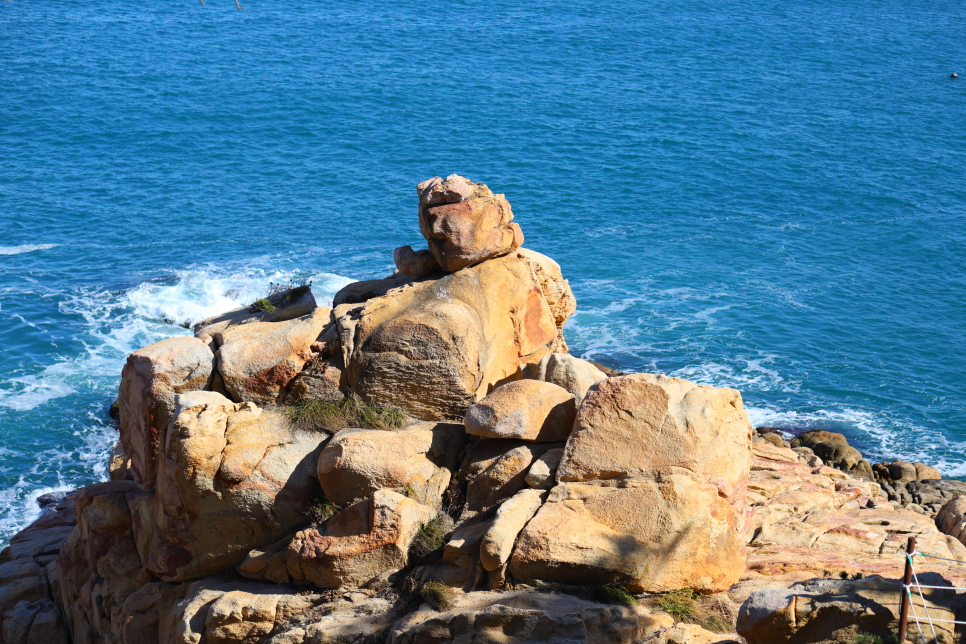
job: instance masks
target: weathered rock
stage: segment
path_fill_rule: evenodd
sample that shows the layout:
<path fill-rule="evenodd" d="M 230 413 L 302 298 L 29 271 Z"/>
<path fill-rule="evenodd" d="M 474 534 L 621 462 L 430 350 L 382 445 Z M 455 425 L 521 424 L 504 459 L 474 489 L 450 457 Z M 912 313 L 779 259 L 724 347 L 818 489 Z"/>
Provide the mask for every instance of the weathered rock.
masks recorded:
<path fill-rule="evenodd" d="M 504 567 L 509 559 L 518 535 L 525 525 L 534 515 L 542 504 L 545 493 L 535 489 L 526 489 L 520 491 L 501 505 L 498 510 L 491 526 L 483 537 L 480 548 L 480 559 L 485 570 L 494 571 Z"/>
<path fill-rule="evenodd" d="M 509 438 L 540 442 L 565 441 L 571 432 L 576 414 L 575 400 L 573 394 L 554 384 L 537 380 L 518 380 L 498 387 L 481 401 L 470 406 L 465 415 L 466 433 L 489 438 Z"/>
<path fill-rule="evenodd" d="M 917 474 L 915 466 L 911 463 L 900 460 L 895 460 L 888 465 L 890 476 L 893 480 L 912 481 L 917 480 Z"/>
<path fill-rule="evenodd" d="M 212 376 L 214 356 L 208 346 L 201 340 L 191 337 L 177 337 L 164 340 L 140 349 L 129 356 L 122 372 L 119 394 L 120 440 L 125 453 L 131 457 L 131 474 L 143 489 L 153 489 L 160 438 L 174 411 L 174 399 L 177 394 L 207 388 Z"/>
<path fill-rule="evenodd" d="M 874 475 L 870 464 L 862 458 L 862 454 L 856 449 L 848 444 L 847 439 L 842 434 L 821 430 L 809 430 L 795 437 L 791 442 L 792 448 L 801 446 L 808 447 L 826 464 L 851 473 L 856 476 L 861 476 L 872 480 Z"/>
<path fill-rule="evenodd" d="M 461 519 L 462 522 L 479 513 L 488 511 L 526 487 L 525 478 L 528 471 L 534 461 L 556 445 L 532 443 L 509 439 L 483 439 L 473 445 L 467 457 L 467 469 L 463 477 L 467 481 L 466 500 Z"/>
<path fill-rule="evenodd" d="M 685 587 L 722 591 L 736 581 L 744 569 L 744 513 L 752 431 L 737 391 L 699 386 L 683 380 L 645 374 L 612 378 L 594 385 L 584 399 L 557 473 L 559 483 L 519 537 L 508 571 L 517 579 L 540 578 L 572 583 L 624 583 L 629 589 L 656 592 Z"/>
<path fill-rule="evenodd" d="M 453 606 L 439 613 L 426 605 L 393 625 L 389 642 L 393 644 L 414 644 L 426 642 L 499 642 L 506 644 L 550 644 L 560 642 L 579 642 L 585 644 L 628 644 L 639 642 L 650 642 L 662 632 L 674 626 L 674 620 L 664 613 L 653 613 L 643 606 L 626 607 L 597 604 L 568 595 L 521 591 L 504 592 L 476 592 L 455 596 Z"/>
<path fill-rule="evenodd" d="M 217 367 L 229 395 L 236 401 L 249 401 L 261 404 L 272 404 L 283 400 L 290 382 L 313 356 L 311 348 L 330 319 L 330 309 L 318 306 L 311 314 L 281 322 L 255 322 L 229 326 L 213 335 L 219 346 L 217 354 Z"/>
<path fill-rule="evenodd" d="M 443 550 L 443 566 L 429 566 L 427 570 L 421 570 L 417 578 L 423 581 L 435 579 L 449 586 L 461 587 L 467 590 L 482 584 L 485 572 L 480 561 L 480 548 L 484 537 L 493 523 L 493 519 L 466 521 L 455 529 Z"/>
<path fill-rule="evenodd" d="M 926 465 L 920 462 L 912 462 L 916 472 L 916 480 L 941 480 L 942 476 L 938 469 L 934 467 Z"/>
<path fill-rule="evenodd" d="M 286 294 L 273 298 L 276 310 L 271 312 L 256 310 L 249 306 L 240 307 L 196 323 L 193 328 L 195 338 L 216 338 L 217 334 L 232 326 L 261 322 L 278 322 L 285 321 L 311 314 L 317 307 L 316 301 L 310 288 L 299 288 L 286 299 Z M 216 342 L 213 350 L 218 348 Z"/>
<path fill-rule="evenodd" d="M 336 295 L 335 315 L 346 369 L 344 383 L 367 402 L 395 405 L 416 419 L 462 421 L 467 408 L 505 380 L 518 378 L 521 366 L 538 359 L 562 341 L 561 325 L 553 313 L 552 304 L 561 305 L 559 292 L 541 288 L 541 279 L 546 277 L 541 264 L 527 256 L 512 253 L 436 279 L 391 278 L 380 284 L 353 284 Z M 563 279 L 546 278 L 547 283 L 552 283 L 569 296 L 569 287 Z"/>
<path fill-rule="evenodd" d="M 394 262 L 399 272 L 405 275 L 420 277 L 442 270 L 438 262 L 429 250 L 422 250 L 414 251 L 411 247 L 407 245 L 395 249 L 393 254 L 394 258 Z"/>
<path fill-rule="evenodd" d="M 570 583 L 622 583 L 632 591 L 660 592 L 685 587 L 703 590 L 722 590 L 734 583 L 744 570 L 745 548 L 740 538 L 741 516 L 718 492 L 717 487 L 702 480 L 692 472 L 683 470 L 651 479 L 633 479 L 615 487 L 581 483 L 564 483 L 553 488 L 546 502 L 520 534 L 508 570 L 516 580 L 545 579 Z"/>
<path fill-rule="evenodd" d="M 462 426 L 453 424 L 435 424 L 423 423 L 393 431 L 356 429 L 347 429 L 336 434 L 319 456 L 317 474 L 326 498 L 339 505 L 370 497 L 376 490 L 385 488 L 407 491 L 416 501 L 435 507 L 440 507 L 442 494 L 450 483 L 452 472 L 458 468 L 458 459 L 466 437 Z"/>
<path fill-rule="evenodd" d="M 752 428 L 744 411 L 740 395 L 736 390 L 696 385 L 686 380 L 648 374 L 636 374 L 606 379 L 593 387 L 581 405 L 574 428 L 558 470 L 558 479 L 562 482 L 578 482 L 602 480 L 625 480 L 683 468 L 718 486 L 724 498 L 737 507 L 744 505 L 744 489 L 748 474 Z"/>
<path fill-rule="evenodd" d="M 170 616 L 185 593 L 187 584 L 173 584 L 157 581 L 145 584 L 125 597 L 122 604 L 112 611 L 111 625 L 113 638 L 104 638 L 108 642 L 113 641 L 119 644 L 135 644 L 172 641 L 161 638 L 163 621 Z"/>
<path fill-rule="evenodd" d="M 115 444 L 109 457 L 108 470 L 110 480 L 122 480 L 126 478 L 132 478 L 130 471 L 131 459 L 125 452 L 120 439 Z"/>
<path fill-rule="evenodd" d="M 420 230 L 429 245 L 429 251 L 443 270 L 452 272 L 519 247 L 523 242 L 523 234 L 519 226 L 511 222 L 513 215 L 509 203 L 502 194 L 494 195 L 486 185 L 472 182 L 457 175 L 451 175 L 444 179 L 436 177 L 418 184 Z"/>
<path fill-rule="evenodd" d="M 966 545 L 966 496 L 958 496 L 949 501 L 942 506 L 936 518 L 936 525 L 940 531 L 957 539 L 962 543 Z"/>
<path fill-rule="evenodd" d="M 555 448 L 547 451 L 532 464 L 524 480 L 530 487 L 544 489 L 549 489 L 556 484 L 556 472 L 564 452 L 563 448 Z"/>
<path fill-rule="evenodd" d="M 761 437 L 763 440 L 774 445 L 778 447 L 784 447 L 784 442 L 780 435 L 772 432 L 769 432 L 761 435 Z"/>
<path fill-rule="evenodd" d="M 128 495 L 138 548 L 147 569 L 165 581 L 182 581 L 212 574 L 227 566 L 237 566 L 253 547 L 275 541 L 302 522 L 311 501 L 319 491 L 314 472 L 325 435 L 292 427 L 283 413 L 260 409 L 252 403 L 234 403 L 216 392 L 195 392 L 178 396 L 176 416 L 167 433 L 159 469 L 156 494 Z"/>
<path fill-rule="evenodd" d="M 303 400 L 313 400 L 335 402 L 343 399 L 346 393 L 343 381 L 342 357 L 329 357 L 320 355 L 315 356 L 304 366 L 302 370 L 289 384 L 286 399 L 286 404 L 291 404 Z"/>
<path fill-rule="evenodd" d="M 881 497 L 878 484 L 852 477 L 836 469 L 824 466 L 813 469 L 806 467 L 792 450 L 756 443 L 748 487 L 748 501 L 754 511 L 745 533 L 749 543 L 748 567 L 742 578 L 747 580 L 798 581 L 815 577 L 850 577 L 876 575 L 900 579 L 903 569 L 903 554 L 908 536 L 917 536 L 919 550 L 951 559 L 966 560 L 966 548 L 954 538 L 940 533 L 928 516 L 911 511 L 896 509 Z M 939 572 L 951 580 L 966 580 L 966 566 L 938 560 L 927 560 L 916 564 L 923 572 Z"/>
<path fill-rule="evenodd" d="M 738 619 L 738 632 L 751 644 L 772 644 L 777 641 L 792 644 L 849 644 L 856 641 L 856 635 L 863 632 L 885 638 L 897 630 L 901 595 L 900 580 L 875 577 L 851 581 L 825 579 L 813 580 L 795 584 L 788 588 L 765 589 L 754 593 L 742 604 Z M 935 619 L 956 620 L 955 613 L 949 606 L 956 593 L 949 591 L 928 589 L 924 591 L 930 615 Z M 939 642 L 952 644 L 958 640 L 950 625 L 936 622 L 935 626 Z M 924 585 L 949 585 L 940 575 L 928 573 L 921 577 Z"/>
<path fill-rule="evenodd" d="M 141 492 L 134 481 L 112 481 L 86 487 L 79 490 L 74 500 L 77 524 L 61 547 L 55 566 L 58 590 L 57 603 L 65 610 L 65 617 L 74 641 L 101 641 L 113 633 L 112 619 L 132 594 L 151 580 L 151 576 L 143 570 L 132 533 L 131 519 L 126 495 Z"/>
<path fill-rule="evenodd" d="M 0 621 L 2 625 L 0 629 L 0 640 L 5 644 L 69 644 L 70 638 L 61 617 L 60 612 L 50 599 L 44 598 L 33 602 L 21 601 L 13 608 L 0 614 Z"/>
<path fill-rule="evenodd" d="M 599 382 L 609 377 L 592 363 L 573 356 L 567 353 L 552 353 L 542 358 L 538 363 L 528 364 L 523 373 L 524 378 L 533 379 L 552 383 L 561 387 L 574 395 L 577 404 L 579 405 L 589 388 Z"/>
<path fill-rule="evenodd" d="M 276 557 L 285 557 L 286 567 L 284 571 L 267 561 L 258 566 L 244 564 L 238 570 L 247 576 L 283 583 L 300 583 L 309 582 L 321 588 L 359 587 L 382 574 L 398 572 L 407 565 L 409 548 L 421 524 L 427 523 L 437 515 L 437 511 L 389 490 L 377 490 L 370 499 L 356 503 L 336 514 L 321 527 L 298 531 L 285 550 L 280 550 Z"/>

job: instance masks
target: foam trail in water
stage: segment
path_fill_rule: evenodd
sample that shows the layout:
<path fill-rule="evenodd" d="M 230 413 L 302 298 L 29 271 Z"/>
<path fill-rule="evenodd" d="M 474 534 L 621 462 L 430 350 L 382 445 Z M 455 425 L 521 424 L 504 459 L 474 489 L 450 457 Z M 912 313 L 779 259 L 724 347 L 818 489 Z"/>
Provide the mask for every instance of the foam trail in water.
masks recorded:
<path fill-rule="evenodd" d="M 24 245 L 9 247 L 0 246 L 0 255 L 16 255 L 39 250 L 46 250 L 58 246 L 58 244 L 39 244 L 35 245 Z"/>

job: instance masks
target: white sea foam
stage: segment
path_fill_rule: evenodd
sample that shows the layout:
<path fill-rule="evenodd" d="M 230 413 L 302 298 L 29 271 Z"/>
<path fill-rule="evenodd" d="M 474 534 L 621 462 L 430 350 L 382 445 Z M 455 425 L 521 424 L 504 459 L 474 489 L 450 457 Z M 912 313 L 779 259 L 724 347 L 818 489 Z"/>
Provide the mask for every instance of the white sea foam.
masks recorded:
<path fill-rule="evenodd" d="M 8 247 L 4 246 L 0 246 L 0 255 L 16 255 L 39 250 L 46 250 L 58 246 L 58 244 L 35 244 L 33 245 L 24 245 Z"/>
<path fill-rule="evenodd" d="M 61 312 L 81 318 L 84 331 L 76 338 L 85 346 L 80 355 L 48 365 L 36 373 L 0 379 L 0 405 L 16 412 L 25 412 L 78 391 L 92 390 L 114 395 L 125 357 L 138 348 L 166 338 L 191 333 L 181 324 L 190 325 L 207 317 L 250 303 L 266 294 L 270 281 L 286 283 L 291 279 L 311 279 L 313 293 L 320 305 L 331 305 L 334 294 L 353 279 L 328 273 L 286 272 L 253 269 L 231 270 L 200 268 L 180 271 L 162 280 L 147 281 L 128 289 L 108 290 L 88 290 L 68 295 L 61 304 Z M 28 454 L 32 465 L 13 485 L 0 491 L 0 543 L 38 517 L 41 511 L 35 500 L 42 494 L 71 489 L 91 481 L 106 478 L 106 457 L 117 438 L 117 431 L 102 417 L 102 407 L 95 405 L 95 409 L 77 419 L 71 430 L 73 437 L 69 447 L 56 447 Z M 15 445 L 0 446 L 0 460 L 12 460 L 28 456 Z"/>
<path fill-rule="evenodd" d="M 286 283 L 293 278 L 312 280 L 312 290 L 319 304 L 330 305 L 335 292 L 354 280 L 330 273 L 300 274 L 262 270 L 224 271 L 202 268 L 180 271 L 163 280 L 144 282 L 128 290 L 88 290 L 72 294 L 61 304 L 61 312 L 82 317 L 87 331 L 78 339 L 85 345 L 85 352 L 78 357 L 48 365 L 38 373 L 4 378 L 0 392 L 0 405 L 18 411 L 27 411 L 54 399 L 70 395 L 82 387 L 89 387 L 92 379 L 103 381 L 106 388 L 115 386 L 126 356 L 140 347 L 167 338 L 191 333 L 183 326 L 189 326 L 207 317 L 251 303 L 266 293 L 270 282 Z"/>

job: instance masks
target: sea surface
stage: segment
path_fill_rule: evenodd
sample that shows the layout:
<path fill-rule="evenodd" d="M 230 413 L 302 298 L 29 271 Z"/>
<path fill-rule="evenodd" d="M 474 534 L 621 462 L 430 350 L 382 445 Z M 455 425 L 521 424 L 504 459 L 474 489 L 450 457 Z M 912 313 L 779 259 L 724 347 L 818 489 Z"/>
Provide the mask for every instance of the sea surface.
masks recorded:
<path fill-rule="evenodd" d="M 125 356 L 142 345 L 189 332 L 182 326 L 265 295 L 269 282 L 308 278 L 322 303 L 349 281 L 390 274 L 394 246 L 419 244 L 414 185 L 432 176 L 458 172 L 506 194 L 531 248 L 559 260 L 579 302 L 565 333 L 574 353 L 628 371 L 660 372 L 712 385 L 738 387 L 755 425 L 840 430 L 873 461 L 898 457 L 937 465 L 946 476 L 966 477 L 966 4 L 952 0 L 675 1 L 412 2 L 244 0 L 240 13 L 231 0 L 162 0 L 151 2 L 19 0 L 0 3 L 0 545 L 39 514 L 38 495 L 102 480 L 117 431 L 108 418 Z"/>

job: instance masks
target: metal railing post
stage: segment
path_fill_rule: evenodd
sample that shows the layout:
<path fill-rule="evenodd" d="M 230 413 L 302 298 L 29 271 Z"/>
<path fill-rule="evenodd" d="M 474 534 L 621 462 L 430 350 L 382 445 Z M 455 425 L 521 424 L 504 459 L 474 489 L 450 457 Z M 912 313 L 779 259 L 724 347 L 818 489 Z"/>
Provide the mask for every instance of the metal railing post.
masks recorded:
<path fill-rule="evenodd" d="M 905 641 L 908 625 L 908 616 L 910 597 L 911 597 L 909 588 L 912 580 L 912 565 L 911 560 L 912 556 L 915 551 L 916 537 L 912 536 L 908 538 L 905 561 L 905 568 L 903 582 L 903 586 L 901 590 L 901 601 L 898 640 L 901 644 Z"/>

